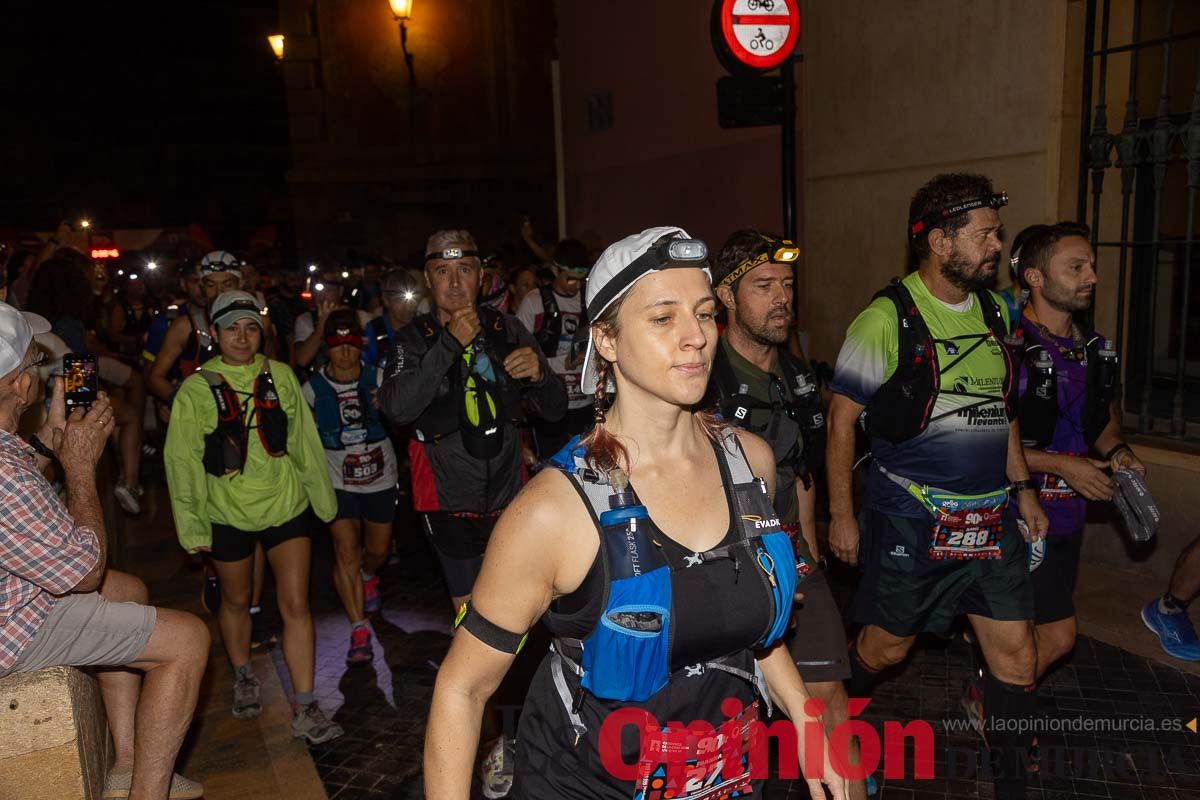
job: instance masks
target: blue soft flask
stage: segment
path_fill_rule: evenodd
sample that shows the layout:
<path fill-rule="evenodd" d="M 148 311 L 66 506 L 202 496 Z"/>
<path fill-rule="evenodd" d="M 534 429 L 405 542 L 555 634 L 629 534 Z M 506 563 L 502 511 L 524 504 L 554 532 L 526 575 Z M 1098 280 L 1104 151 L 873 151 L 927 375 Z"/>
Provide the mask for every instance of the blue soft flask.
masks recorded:
<path fill-rule="evenodd" d="M 671 608 L 670 570 L 660 549 L 651 536 L 648 512 L 628 486 L 622 472 L 609 477 L 614 490 L 609 499 L 609 509 L 599 516 L 609 568 L 610 587 L 607 605 L 593 634 L 585 641 L 583 655 L 583 686 L 598 697 L 613 700 L 643 702 L 667 684 L 669 676 L 669 632 Z"/>

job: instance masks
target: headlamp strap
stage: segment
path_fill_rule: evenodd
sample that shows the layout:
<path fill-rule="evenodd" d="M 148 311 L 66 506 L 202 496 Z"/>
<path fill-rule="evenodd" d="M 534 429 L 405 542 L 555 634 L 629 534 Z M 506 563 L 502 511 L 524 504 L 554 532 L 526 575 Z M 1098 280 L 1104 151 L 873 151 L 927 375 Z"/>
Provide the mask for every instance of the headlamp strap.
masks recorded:
<path fill-rule="evenodd" d="M 1009 199 L 1007 193 L 1002 192 L 959 202 L 928 214 L 916 220 L 909 220 L 909 232 L 910 238 L 914 238 L 924 231 L 937 227 L 939 223 L 953 216 L 984 207 L 998 209 L 1008 204 Z"/>
<path fill-rule="evenodd" d="M 446 248 L 442 250 L 429 253 L 425 255 L 424 260 L 427 263 L 434 260 L 451 260 L 470 257 L 474 257 L 478 258 L 480 254 L 478 250 L 467 250 L 460 248 Z"/>

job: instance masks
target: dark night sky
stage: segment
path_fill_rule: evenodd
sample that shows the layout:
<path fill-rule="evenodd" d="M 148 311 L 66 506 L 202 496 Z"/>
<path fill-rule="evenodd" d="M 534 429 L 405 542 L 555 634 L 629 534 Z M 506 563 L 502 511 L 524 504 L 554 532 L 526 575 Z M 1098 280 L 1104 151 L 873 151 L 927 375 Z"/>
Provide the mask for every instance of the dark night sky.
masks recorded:
<path fill-rule="evenodd" d="M 284 176 L 289 161 L 285 97 L 266 38 L 278 21 L 274 0 L 121 0 L 117 2 L 48 2 L 44 0 L 4 0 L 5 33 L 0 48 L 0 102 L 5 110 L 0 135 L 0 230 L 51 229 L 58 220 L 88 213 L 103 227 L 178 226 L 198 221 L 220 240 L 244 240 L 250 229 L 288 214 Z M 242 247 L 243 241 L 229 241 L 226 247 Z"/>

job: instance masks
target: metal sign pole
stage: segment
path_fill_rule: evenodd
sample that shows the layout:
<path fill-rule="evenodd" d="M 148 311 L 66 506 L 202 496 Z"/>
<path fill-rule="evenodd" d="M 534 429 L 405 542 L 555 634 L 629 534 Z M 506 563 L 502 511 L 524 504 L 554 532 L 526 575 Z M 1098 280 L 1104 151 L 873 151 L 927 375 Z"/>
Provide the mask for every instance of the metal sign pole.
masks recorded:
<path fill-rule="evenodd" d="M 794 56 L 790 56 L 781 65 L 782 90 L 783 94 L 783 109 L 781 129 L 781 142 L 783 234 L 786 239 L 797 242 L 796 181 L 796 108 L 794 62 Z"/>

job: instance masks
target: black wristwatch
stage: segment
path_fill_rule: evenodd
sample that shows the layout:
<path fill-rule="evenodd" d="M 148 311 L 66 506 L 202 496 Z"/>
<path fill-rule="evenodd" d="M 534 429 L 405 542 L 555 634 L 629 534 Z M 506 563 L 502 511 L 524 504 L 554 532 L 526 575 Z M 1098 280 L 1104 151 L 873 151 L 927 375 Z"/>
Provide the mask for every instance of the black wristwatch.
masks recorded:
<path fill-rule="evenodd" d="M 53 450 L 48 447 L 35 433 L 27 441 L 30 446 L 40 455 L 52 461 L 56 461 L 57 458 Z"/>
<path fill-rule="evenodd" d="M 1033 491 L 1039 491 L 1039 484 L 1031 478 L 1015 481 L 1010 484 L 1009 489 L 1011 493 L 1016 494 L 1022 491 L 1030 490 Z"/>
<path fill-rule="evenodd" d="M 1122 451 L 1129 451 L 1132 455 L 1132 449 L 1126 442 L 1120 442 L 1104 454 L 1102 458 L 1105 461 L 1110 461 L 1114 458 L 1116 454 Z"/>

